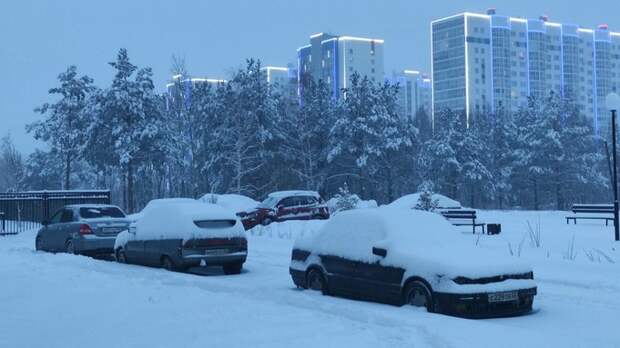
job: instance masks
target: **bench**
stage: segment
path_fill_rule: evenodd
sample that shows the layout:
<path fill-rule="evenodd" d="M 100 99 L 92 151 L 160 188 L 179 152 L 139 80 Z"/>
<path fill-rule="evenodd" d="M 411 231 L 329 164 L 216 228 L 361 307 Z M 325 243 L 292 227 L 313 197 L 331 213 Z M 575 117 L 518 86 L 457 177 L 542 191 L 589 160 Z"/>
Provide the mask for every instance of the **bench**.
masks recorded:
<path fill-rule="evenodd" d="M 475 210 L 468 210 L 460 209 L 458 210 L 446 210 L 440 211 L 440 214 L 449 221 L 452 225 L 459 226 L 472 226 L 473 231 L 474 235 L 476 231 L 476 227 L 481 227 L 483 233 L 485 233 L 485 229 L 486 223 L 476 222 L 477 217 Z"/>
<path fill-rule="evenodd" d="M 614 206 L 611 204 L 572 204 L 571 211 L 575 214 L 590 214 L 586 216 L 580 215 L 566 216 L 566 221 L 568 225 L 570 220 L 573 220 L 576 225 L 577 219 L 604 220 L 607 226 L 609 221 L 614 221 Z"/>

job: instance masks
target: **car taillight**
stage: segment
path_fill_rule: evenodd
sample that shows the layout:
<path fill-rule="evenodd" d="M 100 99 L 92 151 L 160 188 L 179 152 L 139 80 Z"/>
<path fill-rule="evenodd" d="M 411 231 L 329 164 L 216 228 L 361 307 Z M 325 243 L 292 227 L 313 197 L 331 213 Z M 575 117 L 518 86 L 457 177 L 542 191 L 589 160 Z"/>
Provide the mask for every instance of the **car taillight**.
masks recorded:
<path fill-rule="evenodd" d="M 93 232 L 91 228 L 88 224 L 82 224 L 80 225 L 79 234 L 82 235 L 93 234 Z"/>

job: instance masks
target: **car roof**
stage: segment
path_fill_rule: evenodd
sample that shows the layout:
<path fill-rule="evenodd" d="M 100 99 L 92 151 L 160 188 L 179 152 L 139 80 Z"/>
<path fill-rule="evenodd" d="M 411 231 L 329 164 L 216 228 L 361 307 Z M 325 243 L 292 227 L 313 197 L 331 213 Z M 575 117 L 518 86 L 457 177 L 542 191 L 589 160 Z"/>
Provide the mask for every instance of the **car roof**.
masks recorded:
<path fill-rule="evenodd" d="M 286 191 L 281 191 L 273 192 L 268 195 L 268 197 L 278 198 L 282 198 L 294 196 L 311 196 L 319 198 L 320 197 L 319 193 L 315 191 L 301 190 L 290 190 Z"/>
<path fill-rule="evenodd" d="M 85 208 L 105 208 L 112 207 L 121 209 L 118 206 L 109 204 L 70 204 L 72 205 L 67 205 L 63 207 L 66 208 L 70 208 L 74 209 Z"/>

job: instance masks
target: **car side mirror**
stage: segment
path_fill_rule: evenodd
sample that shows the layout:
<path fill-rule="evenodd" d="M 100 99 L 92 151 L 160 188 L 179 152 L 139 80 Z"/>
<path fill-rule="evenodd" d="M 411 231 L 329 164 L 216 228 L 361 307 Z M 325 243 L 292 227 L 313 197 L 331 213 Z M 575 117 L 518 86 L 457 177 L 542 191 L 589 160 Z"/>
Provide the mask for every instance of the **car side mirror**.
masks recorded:
<path fill-rule="evenodd" d="M 385 258 L 387 255 L 387 250 L 383 248 L 375 247 L 372 248 L 372 253 L 375 255 Z"/>
<path fill-rule="evenodd" d="M 50 225 L 50 221 L 48 220 L 43 220 L 41 223 L 42 226 L 46 226 Z"/>

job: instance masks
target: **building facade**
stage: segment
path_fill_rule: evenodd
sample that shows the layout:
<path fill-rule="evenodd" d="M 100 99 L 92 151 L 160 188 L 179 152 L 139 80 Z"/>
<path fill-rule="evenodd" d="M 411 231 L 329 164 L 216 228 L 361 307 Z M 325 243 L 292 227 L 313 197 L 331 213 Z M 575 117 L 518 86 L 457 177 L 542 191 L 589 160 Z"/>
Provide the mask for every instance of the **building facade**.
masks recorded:
<path fill-rule="evenodd" d="M 372 81 L 378 82 L 383 81 L 384 73 L 384 61 L 383 40 L 345 36 L 340 36 L 324 33 L 320 33 L 311 36 L 309 45 L 301 47 L 297 50 L 298 56 L 298 70 L 299 94 L 303 92 L 303 82 L 307 77 L 317 81 L 321 80 L 329 86 L 335 99 L 339 97 L 343 88 L 347 88 L 351 77 L 356 72 L 362 76 L 366 76 Z"/>
<path fill-rule="evenodd" d="M 172 82 L 166 84 L 166 91 L 165 95 L 166 99 L 166 104 L 169 109 L 173 105 L 180 106 L 182 102 L 187 109 L 191 102 L 192 86 L 205 83 L 210 84 L 214 88 L 215 88 L 226 83 L 228 81 L 221 79 L 199 78 L 192 78 L 180 75 L 175 75 L 171 78 Z"/>
<path fill-rule="evenodd" d="M 410 120 L 414 120 L 417 115 L 422 111 L 427 117 L 431 117 L 431 94 L 432 88 L 431 79 L 427 76 L 416 70 L 403 70 L 402 72 L 394 73 L 391 78 L 385 79 L 391 83 L 399 85 L 399 90 L 397 102 L 398 109 L 401 116 Z"/>
<path fill-rule="evenodd" d="M 268 84 L 277 88 L 281 92 L 286 95 L 292 98 L 295 98 L 297 91 L 297 70 L 293 68 L 287 67 L 266 66 L 261 68 L 261 70 L 265 75 Z"/>
<path fill-rule="evenodd" d="M 609 119 L 605 106 L 605 96 L 612 91 L 617 92 L 620 86 L 620 33 L 611 32 L 605 24 L 595 29 L 585 29 L 576 25 L 551 22 L 545 15 L 535 20 L 497 15 L 493 8 L 486 14 L 464 13 L 436 20 L 431 23 L 432 78 L 433 82 L 433 112 L 446 108 L 465 112 L 469 125 L 476 114 L 502 109 L 512 111 L 526 105 L 529 96 L 539 99 L 547 97 L 552 91 L 573 101 L 582 114 L 590 118 L 597 133 L 607 134 Z"/>

